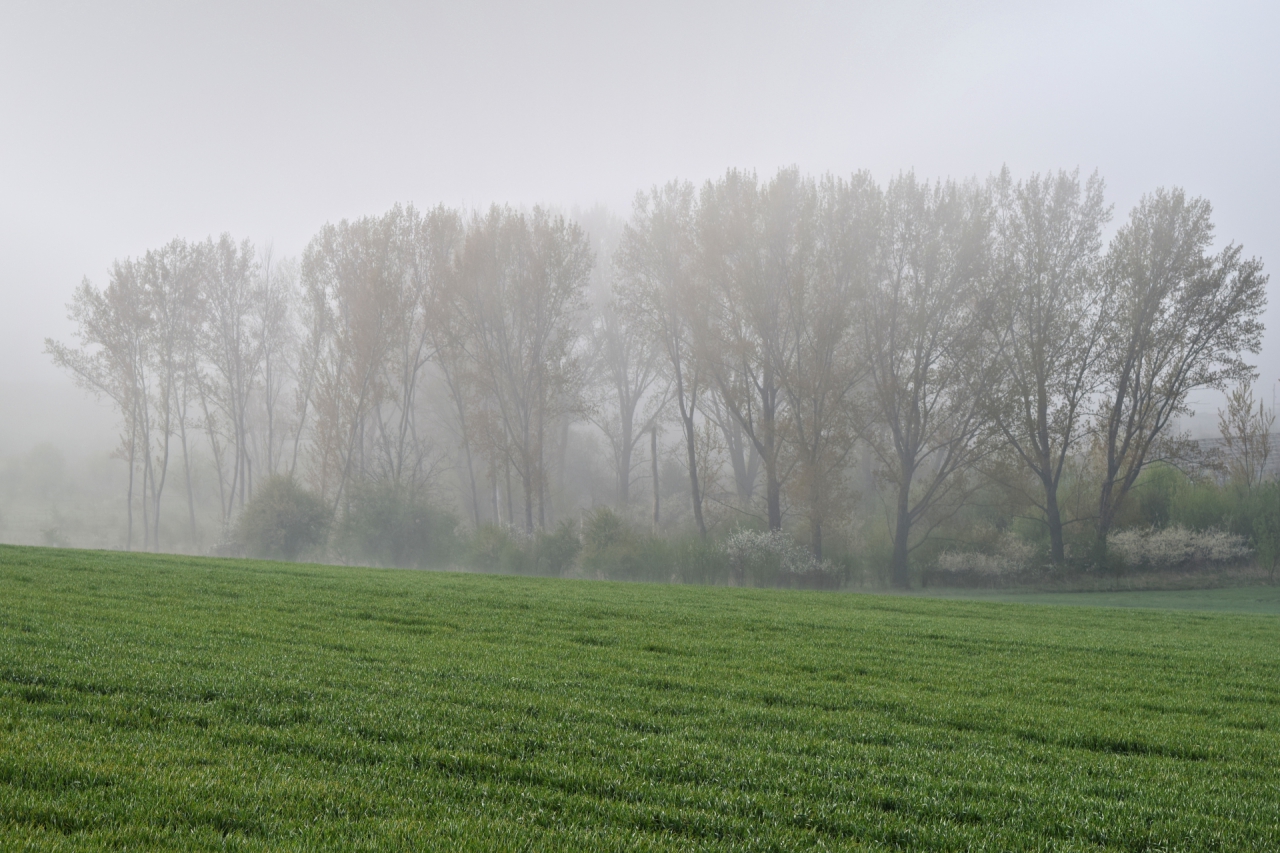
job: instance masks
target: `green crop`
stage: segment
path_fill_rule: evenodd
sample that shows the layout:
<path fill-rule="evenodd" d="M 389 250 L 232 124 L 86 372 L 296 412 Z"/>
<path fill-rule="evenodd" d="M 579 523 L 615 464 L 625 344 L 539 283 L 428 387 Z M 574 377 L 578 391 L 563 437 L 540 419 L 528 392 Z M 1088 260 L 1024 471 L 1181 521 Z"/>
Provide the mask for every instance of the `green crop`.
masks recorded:
<path fill-rule="evenodd" d="M 0 547 L 0 849 L 776 850 L 809 849 L 1066 850 L 1280 850 L 1280 620 L 1270 616 L 1074 608 L 780 591 L 604 583 Z"/>

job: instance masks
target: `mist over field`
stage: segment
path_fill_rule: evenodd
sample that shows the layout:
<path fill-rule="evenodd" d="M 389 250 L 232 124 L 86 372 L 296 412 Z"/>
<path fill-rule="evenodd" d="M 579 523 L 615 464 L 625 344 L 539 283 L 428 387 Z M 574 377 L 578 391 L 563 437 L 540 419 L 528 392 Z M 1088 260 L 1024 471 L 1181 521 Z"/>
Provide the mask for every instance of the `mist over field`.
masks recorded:
<path fill-rule="evenodd" d="M 208 552 L 231 541 L 254 484 L 281 470 L 265 447 L 289 454 L 290 470 L 340 517 L 348 482 L 382 481 L 375 457 L 325 445 L 298 420 L 297 391 L 308 271 L 306 254 L 331 224 L 384 222 L 396 204 L 455 211 L 467 235 L 498 204 L 534 223 L 538 209 L 577 228 L 590 260 L 573 297 L 588 306 L 563 328 L 580 335 L 564 352 L 589 352 L 611 290 L 626 274 L 618 252 L 636 195 L 681 180 L 698 192 L 748 174 L 765 191 L 784 171 L 815 183 L 865 172 L 883 193 L 903 176 L 985 186 L 1007 168 L 1013 182 L 1077 171 L 1080 185 L 1099 174 L 1111 215 L 1098 223 L 1099 258 L 1146 194 L 1172 187 L 1212 204 L 1209 258 L 1234 243 L 1265 264 L 1280 256 L 1280 125 L 1275 88 L 1280 14 L 1268 3 L 976 4 L 645 4 L 639 7 L 384 4 L 317 8 L 302 4 L 110 5 L 12 4 L 0 32 L 0 542 Z M 492 523 L 549 532 L 607 506 L 634 529 L 726 536 L 739 527 L 784 527 L 812 551 L 814 516 L 826 517 L 826 558 L 875 552 L 888 560 L 895 508 L 864 423 L 842 424 L 840 475 L 821 500 L 805 498 L 802 441 L 762 457 L 740 425 L 750 412 L 725 379 L 694 405 L 689 454 L 666 367 L 641 394 L 623 486 L 600 371 L 576 378 L 574 405 L 548 402 L 538 416 L 551 437 L 534 450 L 490 437 L 467 447 L 455 412 L 498 411 L 487 403 L 454 407 L 437 359 L 426 359 L 414 424 L 421 427 L 413 486 L 467 531 Z M 100 291 L 112 281 L 112 265 L 176 244 L 198 247 L 225 234 L 253 251 L 255 281 L 278 280 L 298 298 L 281 402 L 283 438 L 265 439 L 259 409 L 241 433 L 192 406 L 189 470 L 172 453 L 166 479 L 137 470 L 131 502 L 120 406 L 85 392 L 46 350 L 46 339 L 75 349 L 81 327 L 66 315 L 82 279 Z M 1253 396 L 1270 407 L 1280 378 L 1280 301 L 1272 298 L 1261 315 Z M 1216 438 L 1223 395 L 1195 387 L 1168 432 Z M 699 519 L 689 492 L 689 459 L 707 461 L 707 519 Z M 950 510 L 923 504 L 911 553 L 929 529 Z M 391 423 L 389 409 L 333 417 Z M 661 519 L 652 524 L 652 470 L 657 470 Z M 656 461 L 642 427 L 659 424 Z M 146 489 L 163 492 L 143 518 Z M 397 562 L 360 551 L 352 562 Z M 1093 524 L 1081 508 L 1066 526 Z M 779 465 L 771 500 L 767 461 Z M 960 516 L 966 527 L 994 521 Z"/>
<path fill-rule="evenodd" d="M 0 2 L 0 849 L 213 850 L 1280 850 L 1280 277 L 1280 4 L 1259 2 L 827 2 L 36 2 Z"/>

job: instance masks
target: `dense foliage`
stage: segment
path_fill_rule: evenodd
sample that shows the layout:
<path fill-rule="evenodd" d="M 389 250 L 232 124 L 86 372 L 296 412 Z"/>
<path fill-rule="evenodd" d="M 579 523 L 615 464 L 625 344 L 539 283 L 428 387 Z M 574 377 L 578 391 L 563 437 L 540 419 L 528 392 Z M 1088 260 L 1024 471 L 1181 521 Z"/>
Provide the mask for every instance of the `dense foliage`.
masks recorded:
<path fill-rule="evenodd" d="M 450 515 L 433 506 L 423 495 L 389 483 L 370 483 L 353 488 L 345 511 L 335 533 L 334 549 L 337 555 L 351 562 L 390 567 L 421 568 L 446 565 L 452 560 L 455 550 L 455 521 Z"/>
<path fill-rule="evenodd" d="M 321 556 L 326 542 L 330 520 L 329 508 L 318 497 L 304 489 L 290 476 L 278 475 L 261 484 L 244 513 L 240 517 L 237 537 L 250 555 L 261 558 L 287 560 Z"/>

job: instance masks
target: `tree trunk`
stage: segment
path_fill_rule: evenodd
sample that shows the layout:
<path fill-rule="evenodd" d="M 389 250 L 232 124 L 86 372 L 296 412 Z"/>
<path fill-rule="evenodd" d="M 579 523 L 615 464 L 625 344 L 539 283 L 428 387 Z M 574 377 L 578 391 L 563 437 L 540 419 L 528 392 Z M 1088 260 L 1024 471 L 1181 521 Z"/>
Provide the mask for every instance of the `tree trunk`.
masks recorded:
<path fill-rule="evenodd" d="M 691 487 L 691 494 L 694 517 L 701 537 L 706 538 L 707 532 L 702 510 L 702 499 L 697 468 L 696 453 L 696 436 L 691 409 L 688 415 L 682 414 L 682 418 L 686 440 L 688 462 Z"/>
<path fill-rule="evenodd" d="M 734 417 L 730 416 L 721 419 L 719 423 L 727 448 L 734 474 L 735 488 L 740 505 L 745 508 L 750 504 L 753 495 L 758 455 L 752 455 L 752 450 L 743 439 L 741 428 Z"/>
<path fill-rule="evenodd" d="M 185 488 L 189 513 L 190 539 L 192 548 L 196 547 L 197 532 L 192 482 L 188 454 L 187 438 L 185 428 L 185 410 L 180 420 L 180 438 L 183 457 L 184 477 Z"/>
<path fill-rule="evenodd" d="M 629 503 L 630 474 L 632 451 L 631 430 L 628 428 L 623 430 L 622 440 L 619 447 L 617 470 L 617 504 L 619 510 L 625 510 Z"/>
<path fill-rule="evenodd" d="M 480 525 L 480 518 L 479 514 L 477 486 L 474 470 L 474 465 L 469 441 L 464 438 L 463 445 L 469 484 L 474 526 L 478 529 Z"/>
<path fill-rule="evenodd" d="M 148 551 L 152 550 L 150 542 L 151 529 L 150 522 L 150 494 L 151 486 L 150 455 L 148 446 L 145 452 L 142 474 L 142 493 L 141 497 L 142 509 L 142 524 L 144 535 L 143 550 Z"/>
<path fill-rule="evenodd" d="M 781 530 L 782 526 L 781 507 L 781 485 L 778 479 L 776 469 L 776 461 L 766 460 L 765 464 L 766 478 L 766 492 L 768 523 L 770 530 Z"/>
<path fill-rule="evenodd" d="M 136 428 L 131 428 L 131 434 L 128 457 L 129 473 L 127 491 L 127 524 L 126 551 L 132 551 L 133 517 L 133 499 L 136 464 Z"/>
<path fill-rule="evenodd" d="M 526 457 L 524 468 L 526 469 L 521 474 L 524 503 L 525 529 L 526 534 L 532 534 L 534 530 L 534 483 L 533 472 L 529 470 L 529 461 Z"/>
<path fill-rule="evenodd" d="M 1100 490 L 1099 511 L 1096 526 L 1096 536 L 1099 541 L 1105 541 L 1115 517 L 1114 494 L 1115 483 L 1113 474 L 1105 479 Z"/>
<path fill-rule="evenodd" d="M 891 582 L 894 587 L 907 590 L 910 586 L 908 564 L 908 550 L 910 527 L 909 496 L 910 479 L 904 478 L 908 482 L 900 486 L 898 495 L 894 543 L 891 568 Z"/>
<path fill-rule="evenodd" d="M 656 535 L 660 521 L 660 498 L 658 472 L 657 438 L 656 426 L 650 429 L 651 437 L 651 469 L 653 493 L 653 530 Z"/>
<path fill-rule="evenodd" d="M 489 479 L 490 489 L 490 494 L 492 501 L 492 517 L 494 525 L 501 525 L 502 519 L 500 509 L 500 489 L 495 468 L 491 466 Z"/>
<path fill-rule="evenodd" d="M 514 496 L 511 483 L 510 462 L 508 459 L 505 464 L 505 480 L 506 492 L 507 514 L 507 524 L 514 527 Z"/>
<path fill-rule="evenodd" d="M 153 540 L 156 550 L 159 550 L 158 543 L 162 496 L 167 480 L 167 470 L 170 454 L 170 434 L 166 432 L 164 443 L 164 450 L 160 466 L 159 481 L 155 484 L 154 495 L 153 520 Z"/>
<path fill-rule="evenodd" d="M 1051 560 L 1056 565 L 1062 565 L 1065 561 L 1065 551 L 1062 520 L 1056 494 L 1056 485 L 1045 482 L 1046 502 L 1045 507 L 1047 524 L 1049 529 L 1051 544 Z"/>

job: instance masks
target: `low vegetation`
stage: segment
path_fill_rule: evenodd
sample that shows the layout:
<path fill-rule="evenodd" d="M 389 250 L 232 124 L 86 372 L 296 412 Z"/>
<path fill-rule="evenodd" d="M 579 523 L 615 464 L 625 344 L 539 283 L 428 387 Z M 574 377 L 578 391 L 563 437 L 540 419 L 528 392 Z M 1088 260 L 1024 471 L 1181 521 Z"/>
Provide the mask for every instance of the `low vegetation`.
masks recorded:
<path fill-rule="evenodd" d="M 947 850 L 1260 850 L 1280 848 L 1280 623 L 1274 617 L 1065 608 L 766 590 L 662 586 L 313 566 L 0 546 L 0 846 L 27 850 L 170 849 L 202 850 L 380 849 L 753 850 L 892 848 Z"/>

